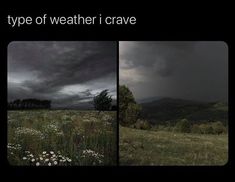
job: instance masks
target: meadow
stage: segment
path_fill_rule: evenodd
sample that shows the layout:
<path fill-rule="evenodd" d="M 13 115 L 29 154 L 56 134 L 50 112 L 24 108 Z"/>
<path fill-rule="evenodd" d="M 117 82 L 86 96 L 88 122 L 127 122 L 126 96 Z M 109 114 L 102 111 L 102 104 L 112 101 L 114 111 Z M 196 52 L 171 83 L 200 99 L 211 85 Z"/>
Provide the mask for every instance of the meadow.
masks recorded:
<path fill-rule="evenodd" d="M 164 165 L 171 166 L 181 166 L 214 165 L 225 165 L 228 160 L 228 135 L 226 134 L 214 135 L 216 134 L 204 134 L 186 133 L 163 131 L 157 131 L 143 130 L 120 126 L 120 139 L 119 144 L 120 154 L 119 152 L 120 160 L 120 165 L 155 165 L 160 166 Z"/>
<path fill-rule="evenodd" d="M 95 111 L 59 110 L 21 110 L 16 111 L 8 111 L 8 160 L 10 165 L 17 165 L 23 166 L 27 165 L 38 166 L 93 166 L 116 165 L 117 161 L 116 138 L 117 123 L 115 111 L 103 111 L 99 113 Z"/>

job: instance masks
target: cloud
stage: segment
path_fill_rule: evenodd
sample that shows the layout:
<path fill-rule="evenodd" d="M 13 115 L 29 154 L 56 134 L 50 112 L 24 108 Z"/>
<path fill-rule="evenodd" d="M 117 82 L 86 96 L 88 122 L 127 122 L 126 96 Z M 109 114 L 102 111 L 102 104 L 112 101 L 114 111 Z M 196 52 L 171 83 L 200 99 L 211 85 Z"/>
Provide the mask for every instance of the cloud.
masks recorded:
<path fill-rule="evenodd" d="M 161 41 L 137 42 L 124 42 L 120 42 L 120 84 L 127 84 L 133 91 L 137 98 L 151 97 L 158 96 L 175 97 L 187 99 L 204 100 L 227 100 L 228 94 L 228 49 L 225 43 L 223 42 L 182 41 L 177 42 Z"/>
<path fill-rule="evenodd" d="M 90 93 L 102 84 L 102 89 L 106 89 L 107 87 L 115 88 L 116 82 L 116 57 L 116 42 L 106 41 L 90 41 L 68 42 L 38 41 L 28 41 L 24 42 L 18 41 L 9 44 L 8 49 L 8 99 L 31 97 L 42 98 L 46 98 L 48 99 L 53 98 L 62 99 L 64 93 L 60 92 L 73 85 L 86 85 L 93 82 L 94 84 L 89 86 L 89 91 Z M 84 89 L 78 87 L 76 91 L 82 97 L 84 93 L 89 94 Z M 71 97 L 71 93 L 65 93 Z M 73 92 L 72 95 L 77 93 Z"/>

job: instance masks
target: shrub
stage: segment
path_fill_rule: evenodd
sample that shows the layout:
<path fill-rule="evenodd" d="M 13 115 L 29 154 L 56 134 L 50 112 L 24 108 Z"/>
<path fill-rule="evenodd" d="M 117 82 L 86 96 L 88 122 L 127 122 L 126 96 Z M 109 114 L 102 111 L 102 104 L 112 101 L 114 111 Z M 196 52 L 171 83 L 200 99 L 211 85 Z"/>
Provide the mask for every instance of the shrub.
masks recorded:
<path fill-rule="evenodd" d="M 193 124 L 193 126 L 191 128 L 191 132 L 194 133 L 201 133 L 201 130 L 199 125 L 197 124 Z"/>
<path fill-rule="evenodd" d="M 226 131 L 227 131 L 225 126 L 219 121 L 217 122 L 207 123 L 199 124 L 195 124 L 192 126 L 192 130 L 190 130 L 194 133 L 207 134 L 219 134 L 226 133 Z"/>
<path fill-rule="evenodd" d="M 145 130 L 147 130 L 151 129 L 151 126 L 147 120 L 144 120 L 138 119 L 136 123 L 134 124 L 134 128 Z"/>
<path fill-rule="evenodd" d="M 219 134 L 226 133 L 227 129 L 226 131 L 226 127 L 221 123 L 223 122 L 218 121 L 213 123 L 212 122 L 212 126 L 214 133 L 215 134 Z"/>
<path fill-rule="evenodd" d="M 189 121 L 187 119 L 183 119 L 177 122 L 175 127 L 176 131 L 180 132 L 187 133 L 191 132 L 191 129 Z"/>

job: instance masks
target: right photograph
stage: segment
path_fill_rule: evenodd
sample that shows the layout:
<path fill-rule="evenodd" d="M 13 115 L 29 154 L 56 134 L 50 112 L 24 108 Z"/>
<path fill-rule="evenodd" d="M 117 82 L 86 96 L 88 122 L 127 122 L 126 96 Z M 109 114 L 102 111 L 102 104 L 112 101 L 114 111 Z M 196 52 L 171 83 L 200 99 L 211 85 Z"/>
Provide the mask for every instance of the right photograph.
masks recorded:
<path fill-rule="evenodd" d="M 119 164 L 127 166 L 210 166 L 226 165 L 228 161 L 228 70 L 228 47 L 226 43 L 222 41 L 119 41 Z"/>

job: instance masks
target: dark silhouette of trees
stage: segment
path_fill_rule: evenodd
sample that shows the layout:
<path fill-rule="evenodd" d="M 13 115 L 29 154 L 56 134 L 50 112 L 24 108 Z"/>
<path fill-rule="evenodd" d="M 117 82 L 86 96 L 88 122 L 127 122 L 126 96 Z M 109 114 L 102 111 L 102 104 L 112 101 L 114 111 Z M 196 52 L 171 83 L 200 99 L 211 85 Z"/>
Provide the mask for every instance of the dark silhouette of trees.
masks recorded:
<path fill-rule="evenodd" d="M 21 100 L 19 99 L 9 102 L 8 103 L 8 107 L 7 105 L 8 110 L 25 109 L 50 109 L 51 107 L 51 101 L 49 100 L 41 100 L 33 98 L 28 98 L 30 99 L 25 99 Z"/>
<path fill-rule="evenodd" d="M 119 86 L 119 120 L 120 124 L 124 126 L 128 126 L 132 124 L 136 123 L 139 118 L 141 109 L 141 106 L 137 104 L 134 97 L 132 93 L 127 86 L 123 85 Z"/>
<path fill-rule="evenodd" d="M 102 111 L 106 111 L 111 109 L 112 100 L 111 96 L 108 95 L 108 91 L 109 90 L 105 89 L 96 96 L 94 97 L 93 102 L 94 100 L 94 105 L 95 109 L 99 111 L 99 113 Z"/>
<path fill-rule="evenodd" d="M 115 105 L 114 104 L 111 108 L 112 111 L 116 111 L 117 110 L 117 106 Z"/>

